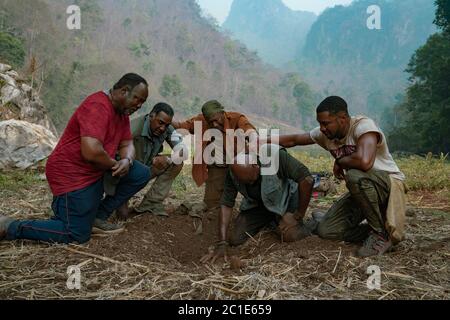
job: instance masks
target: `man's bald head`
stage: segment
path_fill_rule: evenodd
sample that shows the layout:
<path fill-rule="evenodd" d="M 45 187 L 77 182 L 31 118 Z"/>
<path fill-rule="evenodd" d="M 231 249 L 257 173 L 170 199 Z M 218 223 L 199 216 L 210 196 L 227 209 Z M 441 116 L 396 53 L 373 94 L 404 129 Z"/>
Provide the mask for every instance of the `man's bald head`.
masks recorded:
<path fill-rule="evenodd" d="M 257 163 L 257 159 L 255 155 L 245 154 L 240 154 L 234 159 L 234 163 L 230 167 L 232 172 L 236 179 L 237 179 L 242 183 L 247 184 L 251 184 L 255 183 L 258 179 L 260 175 L 260 168 Z"/>

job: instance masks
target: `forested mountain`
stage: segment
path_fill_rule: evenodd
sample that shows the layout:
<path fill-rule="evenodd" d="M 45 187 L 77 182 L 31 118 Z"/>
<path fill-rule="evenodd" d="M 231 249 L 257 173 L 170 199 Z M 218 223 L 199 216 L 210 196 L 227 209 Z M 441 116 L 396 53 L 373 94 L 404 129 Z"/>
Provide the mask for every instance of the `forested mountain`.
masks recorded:
<path fill-rule="evenodd" d="M 435 8 L 432 0 L 355 0 L 351 5 L 328 8 L 316 19 L 306 19 L 303 13 L 295 12 L 286 7 L 281 0 L 234 0 L 229 18 L 223 27 L 233 31 L 234 35 L 252 49 L 257 49 L 259 54 L 265 61 L 298 72 L 321 98 L 328 95 L 341 95 L 347 100 L 353 113 L 364 113 L 381 120 L 382 115 L 403 99 L 408 76 L 405 72 L 410 58 L 416 49 L 424 44 L 428 37 L 437 30 L 433 23 Z M 368 8 L 374 5 L 380 8 L 381 29 L 369 29 L 367 23 L 373 14 Z M 285 64 L 291 59 L 296 63 Z"/>
<path fill-rule="evenodd" d="M 408 65 L 409 59 L 416 49 L 425 43 L 427 38 L 437 29 L 433 24 L 435 9 L 433 1 L 429 0 L 355 0 L 350 6 L 338 6 L 325 10 L 313 25 L 308 35 L 303 51 L 298 57 L 298 64 L 301 71 L 315 89 L 323 91 L 324 95 L 331 94 L 343 95 L 349 102 L 352 110 L 357 113 L 363 112 L 379 119 L 385 110 L 390 109 L 402 99 L 402 93 L 407 85 L 407 74 L 404 72 Z M 371 20 L 372 11 L 368 14 L 368 8 L 373 5 L 380 7 L 381 29 L 369 29 L 367 25 Z"/>
<path fill-rule="evenodd" d="M 173 104 L 181 116 L 197 114 L 207 99 L 218 99 L 231 109 L 287 121 L 293 124 L 302 124 L 298 95 L 294 97 L 294 88 L 299 85 L 307 87 L 296 74 L 283 74 L 272 67 L 265 65 L 255 53 L 250 51 L 242 44 L 220 33 L 217 28 L 201 16 L 201 11 L 195 0 L 82 0 L 70 1 L 34 0 L 3 0 L 0 5 L 0 36 L 8 37 L 8 45 L 0 54 L 0 58 L 19 67 L 32 79 L 35 89 L 40 91 L 54 121 L 59 129 L 63 128 L 73 110 L 88 93 L 107 88 L 125 72 L 138 72 L 149 80 L 151 87 L 149 106 L 161 100 Z M 81 9 L 81 30 L 68 30 L 66 23 L 69 16 L 66 12 L 67 6 L 77 4 Z"/>
<path fill-rule="evenodd" d="M 301 58 L 321 64 L 373 65 L 381 69 L 405 66 L 416 49 L 425 42 L 428 37 L 435 29 L 432 23 L 435 11 L 433 1 L 427 0 L 356 0 L 349 6 L 338 6 L 325 10 L 319 17 L 310 30 Z M 376 5 L 380 8 L 381 30 L 367 28 L 367 21 L 371 14 L 367 13 L 368 6 Z"/>
<path fill-rule="evenodd" d="M 280 0 L 234 0 L 231 9 L 229 16 L 223 25 L 224 29 L 229 30 L 233 36 L 241 41 L 251 49 L 256 50 L 263 60 L 277 66 L 281 66 L 295 59 L 305 43 L 306 37 L 312 25 L 317 18 L 315 14 L 311 12 L 301 11 L 294 11 L 290 9 Z"/>

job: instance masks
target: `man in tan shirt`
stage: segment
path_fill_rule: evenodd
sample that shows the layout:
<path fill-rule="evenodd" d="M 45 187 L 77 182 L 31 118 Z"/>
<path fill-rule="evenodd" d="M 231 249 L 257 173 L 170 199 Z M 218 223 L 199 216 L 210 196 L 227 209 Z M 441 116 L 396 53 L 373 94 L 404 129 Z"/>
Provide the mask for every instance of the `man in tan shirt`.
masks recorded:
<path fill-rule="evenodd" d="M 364 245 L 358 250 L 358 255 L 364 257 L 383 254 L 391 249 L 394 243 L 402 241 L 404 237 L 405 197 L 404 175 L 398 168 L 389 151 L 384 134 L 374 121 L 364 116 L 350 117 L 347 104 L 342 98 L 333 96 L 324 100 L 317 109 L 317 119 L 321 126 L 308 133 L 279 137 L 280 144 L 284 147 L 317 144 L 329 151 L 336 160 L 333 171 L 336 177 L 346 181 L 346 185 L 349 192 L 334 204 L 324 217 L 317 217 L 320 222 L 317 231 L 322 238 L 352 242 L 358 242 L 365 239 Z M 367 224 L 362 222 L 367 219 Z"/>

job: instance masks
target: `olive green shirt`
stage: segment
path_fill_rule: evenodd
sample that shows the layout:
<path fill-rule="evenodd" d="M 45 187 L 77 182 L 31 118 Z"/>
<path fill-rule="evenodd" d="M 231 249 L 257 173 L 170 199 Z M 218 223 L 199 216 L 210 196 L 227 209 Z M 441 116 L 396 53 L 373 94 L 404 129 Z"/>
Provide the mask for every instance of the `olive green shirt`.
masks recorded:
<path fill-rule="evenodd" d="M 263 205 L 267 203 L 265 194 L 268 192 L 267 188 L 271 188 L 273 186 L 265 186 L 263 182 L 265 178 L 261 176 L 254 184 L 240 185 L 232 175 L 231 171 L 229 169 L 225 182 L 221 205 L 232 208 L 235 204 L 235 202 L 238 192 L 241 192 L 246 200 L 253 205 Z M 311 175 L 309 169 L 299 161 L 293 157 L 285 150 L 281 149 L 279 153 L 279 168 L 276 176 L 281 181 L 289 181 L 289 183 L 283 183 L 275 184 L 280 188 L 290 188 L 290 190 L 277 190 L 283 192 L 291 194 L 286 198 L 288 206 L 291 201 L 293 195 L 298 194 L 298 183 Z M 283 213 L 280 206 L 276 213 L 284 214 Z M 273 205 L 277 207 L 278 203 Z M 240 209 L 247 209 L 247 207 L 243 208 Z"/>
<path fill-rule="evenodd" d="M 164 150 L 164 142 L 166 142 L 170 145 L 172 149 L 183 141 L 182 136 L 176 132 L 175 128 L 171 125 L 168 126 L 166 132 L 159 137 L 152 134 L 150 124 L 150 119 L 148 114 L 131 120 L 131 128 L 134 144 L 136 151 L 136 159 L 146 165 L 151 166 L 154 158 Z"/>

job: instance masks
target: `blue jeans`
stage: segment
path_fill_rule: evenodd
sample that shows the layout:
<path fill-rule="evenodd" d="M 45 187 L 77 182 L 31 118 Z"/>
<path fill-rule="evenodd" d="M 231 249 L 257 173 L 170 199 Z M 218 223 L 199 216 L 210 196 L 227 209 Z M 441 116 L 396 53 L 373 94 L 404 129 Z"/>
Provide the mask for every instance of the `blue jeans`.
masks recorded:
<path fill-rule="evenodd" d="M 54 198 L 52 205 L 52 209 L 54 213 L 54 217 L 49 220 L 25 221 L 15 221 L 10 224 L 7 234 L 7 240 L 25 239 L 56 243 L 69 243 L 76 242 L 81 244 L 89 241 L 91 237 L 91 233 L 94 221 L 97 218 L 107 220 L 115 210 L 127 201 L 134 195 L 146 186 L 150 179 L 150 169 L 139 162 L 135 161 L 127 176 L 122 177 L 117 187 L 115 197 L 108 196 L 103 198 L 104 191 L 103 178 L 91 185 L 83 189 L 71 192 Z"/>

